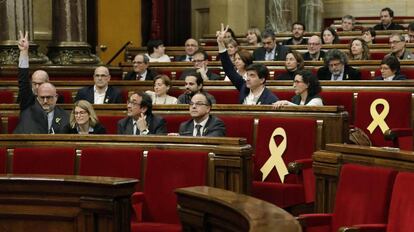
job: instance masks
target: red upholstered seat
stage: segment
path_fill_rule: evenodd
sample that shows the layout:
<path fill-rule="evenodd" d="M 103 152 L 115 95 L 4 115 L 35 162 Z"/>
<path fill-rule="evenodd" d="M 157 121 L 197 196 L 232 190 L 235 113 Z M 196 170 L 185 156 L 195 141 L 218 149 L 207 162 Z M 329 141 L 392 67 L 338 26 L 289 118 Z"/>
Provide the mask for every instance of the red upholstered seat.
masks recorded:
<path fill-rule="evenodd" d="M 354 93 L 352 92 L 327 92 L 323 91 L 319 94 L 323 98 L 324 105 L 331 105 L 344 106 L 344 109 L 348 112 L 349 116 L 349 121 L 351 125 L 353 123 L 354 115 Z"/>
<path fill-rule="evenodd" d="M 411 122 L 411 92 L 359 92 L 356 101 L 354 125 L 364 131 L 370 138 L 374 146 L 398 146 L 403 149 L 412 150 L 412 141 Z M 373 116 L 371 114 L 371 105 L 378 99 L 385 99 L 388 103 L 389 107 L 389 111 L 385 118 L 379 122 L 385 121 L 387 126 L 393 131 L 404 130 L 408 131 L 409 136 L 402 137 L 397 140 L 391 141 L 385 140 L 384 135 L 385 131 L 379 126 L 374 126 L 379 123 L 373 122 Z M 384 107 L 383 105 L 377 105 L 373 115 L 379 114 L 380 116 L 383 111 Z M 374 129 L 371 133 L 367 128 L 373 123 Z M 379 118 L 384 118 L 385 112 L 384 115 Z"/>
<path fill-rule="evenodd" d="M 106 133 L 109 134 L 117 134 L 117 122 L 127 116 L 117 116 L 103 115 L 98 117 L 100 122 L 106 130 Z"/>
<path fill-rule="evenodd" d="M 279 100 L 286 100 L 291 101 L 292 98 L 295 94 L 293 90 L 293 89 L 292 87 L 292 91 L 284 91 L 276 90 L 272 89 L 272 92 L 277 96 Z"/>
<path fill-rule="evenodd" d="M 378 167 L 372 167 L 350 164 L 344 164 L 342 168 L 336 194 L 334 210 L 332 214 L 318 214 L 300 215 L 299 218 L 306 226 L 306 231 L 335 232 L 342 226 L 348 226 L 365 223 L 386 223 L 393 184 L 397 172 L 390 169 Z"/>
<path fill-rule="evenodd" d="M 68 90 L 58 90 L 57 93 L 59 96 L 63 96 L 63 103 L 68 104 L 72 104 L 73 102 L 72 91 Z"/>
<path fill-rule="evenodd" d="M 387 56 L 388 52 L 382 51 L 370 51 L 371 59 L 372 60 L 382 60 L 385 56 L 386 54 Z"/>
<path fill-rule="evenodd" d="M 226 137 L 241 137 L 246 138 L 248 144 L 253 144 L 254 119 L 252 116 L 219 116 L 223 121 L 226 126 Z"/>
<path fill-rule="evenodd" d="M 1 90 L 0 93 L 0 104 L 11 104 L 15 103 L 14 96 L 13 92 L 9 90 Z"/>
<path fill-rule="evenodd" d="M 283 118 L 259 117 L 258 131 L 256 141 L 256 149 L 254 157 L 254 171 L 252 189 L 253 196 L 270 202 L 278 206 L 283 208 L 306 203 L 314 202 L 315 188 L 314 176 L 311 167 L 312 162 L 311 157 L 315 149 L 317 129 L 317 125 L 316 120 L 309 119 L 289 118 Z M 271 156 L 271 151 L 275 157 L 281 152 L 285 166 L 294 161 L 304 164 L 304 170 L 297 175 L 291 174 L 286 174 L 283 184 L 274 165 L 271 171 L 264 181 L 261 180 L 263 175 L 260 170 Z M 284 140 L 282 135 L 276 135 L 271 139 L 272 135 L 276 128 L 282 128 L 286 133 L 285 142 L 286 140 L 286 149 L 283 150 L 282 140 Z M 273 140 L 278 148 L 273 148 L 270 152 L 269 145 Z M 275 150 L 281 150 L 278 154 Z"/>
<path fill-rule="evenodd" d="M 137 216 L 138 223 L 133 223 L 132 227 L 132 231 L 181 231 L 181 229 L 176 207 L 177 207 L 176 198 L 174 193 L 174 189 L 183 187 L 205 185 L 207 184 L 208 157 L 207 152 L 198 152 L 174 150 L 149 150 L 146 163 L 146 170 L 144 178 L 144 192 L 140 193 L 135 193 L 132 198 L 133 206 Z"/>
<path fill-rule="evenodd" d="M 35 147 L 31 148 L 15 148 L 13 158 L 13 174 L 51 174 L 70 175 L 74 175 L 75 165 L 75 158 L 76 156 L 74 148 L 64 147 Z"/>
<path fill-rule="evenodd" d="M 217 105 L 218 104 L 239 104 L 239 94 L 238 90 L 234 89 L 228 90 L 230 89 L 226 89 L 222 90 L 208 90 L 207 92 L 215 97 Z"/>
<path fill-rule="evenodd" d="M 5 173 L 6 173 L 7 159 L 7 149 L 5 148 L 0 148 L 0 174 Z"/>
<path fill-rule="evenodd" d="M 404 74 L 407 78 L 408 79 L 414 79 L 414 68 L 410 66 L 409 67 L 405 66 L 402 66 L 401 69 L 401 74 Z"/>
<path fill-rule="evenodd" d="M 178 133 L 180 124 L 185 121 L 189 120 L 190 118 L 191 117 L 187 114 L 183 115 L 162 115 L 162 117 L 166 120 L 167 126 L 167 132 L 170 133 Z"/>

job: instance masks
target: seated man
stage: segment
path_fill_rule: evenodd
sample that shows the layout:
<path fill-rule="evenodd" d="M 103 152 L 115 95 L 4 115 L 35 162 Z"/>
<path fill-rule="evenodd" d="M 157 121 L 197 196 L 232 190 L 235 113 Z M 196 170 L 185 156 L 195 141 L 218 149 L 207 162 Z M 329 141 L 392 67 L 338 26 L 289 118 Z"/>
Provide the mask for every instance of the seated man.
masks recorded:
<path fill-rule="evenodd" d="M 139 92 L 134 92 L 130 97 L 127 104 L 127 117 L 118 121 L 118 134 L 131 135 L 137 135 L 160 134 L 167 134 L 166 123 L 162 117 L 154 115 L 152 112 L 152 101 L 149 95 Z"/>
<path fill-rule="evenodd" d="M 414 58 L 413 54 L 407 49 L 406 48 L 406 43 L 405 38 L 402 34 L 398 33 L 394 33 L 390 36 L 389 40 L 390 48 L 391 48 L 391 52 L 385 56 L 389 56 L 391 55 L 396 57 L 400 60 L 413 60 Z"/>
<path fill-rule="evenodd" d="M 346 15 L 342 17 L 342 23 L 341 21 L 342 31 L 353 31 L 355 22 L 355 18 L 351 15 Z"/>
<path fill-rule="evenodd" d="M 226 130 L 224 122 L 216 116 L 210 115 L 210 111 L 212 106 L 212 103 L 208 97 L 203 93 L 198 93 L 193 96 L 189 105 L 189 111 L 192 119 L 182 123 L 179 128 L 179 135 L 186 136 L 213 136 L 217 137 L 221 136 L 225 136 Z"/>
<path fill-rule="evenodd" d="M 322 50 L 321 49 L 322 45 L 321 44 L 322 42 L 320 37 L 316 35 L 309 37 L 307 48 L 308 48 L 308 52 L 307 52 L 303 55 L 303 59 L 306 61 L 316 61 L 323 60 L 325 56 L 325 52 Z"/>
<path fill-rule="evenodd" d="M 151 80 L 155 79 L 153 78 L 159 74 L 155 72 L 155 71 L 148 68 L 149 66 L 149 58 L 143 54 L 137 54 L 132 62 L 133 64 L 133 71 L 127 73 L 127 74 L 124 79 L 125 80 L 138 80 L 140 81 Z"/>
<path fill-rule="evenodd" d="M 198 50 L 193 54 L 192 59 L 193 64 L 194 62 L 194 69 L 188 69 L 183 72 L 180 77 L 180 80 L 185 80 L 186 76 L 193 72 L 195 70 L 200 73 L 205 81 L 210 80 L 219 80 L 221 79 L 219 75 L 215 73 L 208 69 L 208 54 L 203 50 Z"/>
<path fill-rule="evenodd" d="M 190 38 L 186 40 L 185 45 L 185 53 L 187 54 L 178 57 L 177 56 L 176 61 L 187 61 L 191 62 L 193 60 L 193 56 L 195 52 L 199 49 L 199 46 L 197 40 L 193 39 L 194 38 Z"/>
<path fill-rule="evenodd" d="M 282 45 L 277 45 L 275 32 L 273 30 L 267 29 L 269 30 L 265 30 L 262 34 L 262 42 L 263 46 L 258 48 L 254 50 L 253 55 L 253 59 L 256 61 L 284 61 L 286 58 L 286 56 L 288 49 L 286 46 Z"/>
<path fill-rule="evenodd" d="M 32 134 L 65 133 L 65 128 L 69 122 L 69 116 L 67 112 L 56 105 L 57 97 L 56 88 L 51 84 L 47 82 L 48 78 L 47 74 L 44 70 L 39 70 L 34 73 L 32 77 L 33 79 L 32 85 L 30 88 L 29 73 L 29 57 L 28 53 L 29 47 L 28 33 L 26 32 L 25 37 L 20 31 L 20 37 L 18 42 L 18 46 L 20 50 L 19 63 L 19 71 L 18 75 L 19 79 L 20 116 L 19 122 L 13 133 L 20 134 Z"/>
<path fill-rule="evenodd" d="M 210 100 L 214 105 L 216 102 L 215 98 L 211 95 L 204 91 L 203 90 L 204 82 L 202 77 L 201 74 L 195 71 L 191 71 L 185 78 L 185 92 L 178 97 L 178 104 L 189 104 L 191 100 L 192 97 L 197 93 L 203 92 Z"/>
<path fill-rule="evenodd" d="M 408 42 L 410 43 L 414 43 L 414 22 L 413 22 L 409 24 L 408 27 Z"/>
<path fill-rule="evenodd" d="M 307 39 L 306 39 L 303 37 L 305 32 L 305 25 L 300 22 L 296 22 L 292 24 L 292 38 L 291 38 L 282 42 L 283 45 L 303 45 L 307 44 Z"/>
<path fill-rule="evenodd" d="M 317 75 L 319 80 L 330 80 L 334 81 L 351 80 L 361 80 L 361 75 L 359 71 L 355 69 L 348 65 L 348 61 L 347 57 L 344 53 L 337 49 L 331 49 L 326 53 L 324 62 L 324 66 L 318 69 Z"/>
<path fill-rule="evenodd" d="M 393 22 L 392 22 L 394 15 L 394 14 L 393 10 L 388 7 L 381 9 L 380 15 L 381 23 L 374 26 L 373 30 L 404 30 L 404 27 L 400 25 Z"/>
<path fill-rule="evenodd" d="M 75 98 L 75 102 L 79 100 L 86 100 L 92 104 L 107 104 L 122 103 L 122 96 L 120 90 L 108 85 L 110 78 L 109 69 L 104 66 L 100 66 L 95 69 L 94 74 L 94 81 L 95 85 L 91 86 L 85 87 L 79 90 Z"/>

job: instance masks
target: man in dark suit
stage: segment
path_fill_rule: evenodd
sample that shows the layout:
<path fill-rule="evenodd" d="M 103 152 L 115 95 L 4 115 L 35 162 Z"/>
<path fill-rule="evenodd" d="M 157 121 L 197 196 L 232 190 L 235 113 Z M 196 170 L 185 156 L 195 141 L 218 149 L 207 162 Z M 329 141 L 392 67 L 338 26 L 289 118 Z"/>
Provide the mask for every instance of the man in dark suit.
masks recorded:
<path fill-rule="evenodd" d="M 149 69 L 149 60 L 148 56 L 145 56 L 145 54 L 137 54 L 132 62 L 133 64 L 133 71 L 127 73 L 127 74 L 124 79 L 125 80 L 140 80 L 138 81 L 152 80 L 159 74 L 153 70 Z"/>
<path fill-rule="evenodd" d="M 323 60 L 325 55 L 325 51 L 321 50 L 322 45 L 321 44 L 322 42 L 320 37 L 316 35 L 309 37 L 307 48 L 308 48 L 308 52 L 307 52 L 303 55 L 303 59 L 306 61 L 316 61 Z"/>
<path fill-rule="evenodd" d="M 392 22 L 394 15 L 394 14 L 393 10 L 388 7 L 381 9 L 380 15 L 381 23 L 374 26 L 373 30 L 404 30 L 404 27 L 400 25 L 393 22 Z"/>
<path fill-rule="evenodd" d="M 196 93 L 192 98 L 190 103 L 190 107 L 189 111 L 192 119 L 182 123 L 179 128 L 179 135 L 186 136 L 209 136 L 220 137 L 225 136 L 226 130 L 224 122 L 216 116 L 210 115 L 210 112 L 212 104 L 208 97 L 202 93 Z"/>
<path fill-rule="evenodd" d="M 317 75 L 320 80 L 330 80 L 334 81 L 351 80 L 361 80 L 361 75 L 359 71 L 353 68 L 347 64 L 347 57 L 344 53 L 337 49 L 331 49 L 326 53 L 325 57 L 324 66 L 318 69 Z"/>
<path fill-rule="evenodd" d="M 95 69 L 94 74 L 94 81 L 95 85 L 91 86 L 85 87 L 79 90 L 75 98 L 75 102 L 79 100 L 86 100 L 92 104 L 105 104 L 122 103 L 122 97 L 121 93 L 118 89 L 108 85 L 109 79 L 110 81 L 110 76 L 108 68 L 104 66 L 100 66 Z"/>
<path fill-rule="evenodd" d="M 305 26 L 303 23 L 299 22 L 294 22 L 292 25 L 292 38 L 289 39 L 282 42 L 283 45 L 306 45 L 308 40 L 303 37 L 305 32 Z"/>
<path fill-rule="evenodd" d="M 30 134 L 65 133 L 64 127 L 69 123 L 69 116 L 66 111 L 57 106 L 56 107 L 57 98 L 56 88 L 52 84 L 48 83 L 48 77 L 46 72 L 42 70 L 36 71 L 32 77 L 33 81 L 30 85 L 29 74 L 29 57 L 28 53 L 29 47 L 28 32 L 23 36 L 23 32 L 20 32 L 18 46 L 20 50 L 18 75 L 19 81 L 19 94 L 18 94 L 20 101 L 20 120 L 14 132 L 20 134 L 25 133 Z"/>
<path fill-rule="evenodd" d="M 219 80 L 221 79 L 219 75 L 215 73 L 208 69 L 208 54 L 203 50 L 197 50 L 192 57 L 192 61 L 194 64 L 194 68 L 192 69 L 187 69 L 181 74 L 180 79 L 181 80 L 185 80 L 186 77 L 195 70 L 200 73 L 205 81 L 210 80 Z"/>
<path fill-rule="evenodd" d="M 185 55 L 179 56 L 176 59 L 176 61 L 184 61 L 191 62 L 193 58 L 194 53 L 199 49 L 199 46 L 197 40 L 193 39 L 194 38 L 190 38 L 186 40 L 185 45 Z"/>
<path fill-rule="evenodd" d="M 150 96 L 144 93 L 136 92 L 131 95 L 127 104 L 127 117 L 118 121 L 118 134 L 135 135 L 161 134 L 165 134 L 167 133 L 165 120 L 162 117 L 154 115 L 152 112 L 152 100 Z"/>
<path fill-rule="evenodd" d="M 253 51 L 253 59 L 257 61 L 271 61 L 275 60 L 279 61 L 283 61 L 285 60 L 288 49 L 288 48 L 283 45 L 277 45 L 275 32 L 273 30 L 267 29 L 269 30 L 265 30 L 262 34 L 262 41 L 263 47 L 260 47 Z"/>

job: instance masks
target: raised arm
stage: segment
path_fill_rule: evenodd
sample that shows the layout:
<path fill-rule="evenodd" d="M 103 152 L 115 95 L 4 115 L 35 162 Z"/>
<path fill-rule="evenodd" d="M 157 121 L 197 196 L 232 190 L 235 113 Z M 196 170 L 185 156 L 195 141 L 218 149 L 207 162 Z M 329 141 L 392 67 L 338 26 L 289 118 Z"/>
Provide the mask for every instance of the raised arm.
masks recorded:
<path fill-rule="evenodd" d="M 25 109 L 34 103 L 35 98 L 31 87 L 31 83 L 29 75 L 29 45 L 28 34 L 27 30 L 23 36 L 23 32 L 20 31 L 19 34 L 20 34 L 18 42 L 18 46 L 20 51 L 18 69 L 18 83 L 19 87 L 18 98 L 18 102 L 20 106 L 20 111 Z"/>

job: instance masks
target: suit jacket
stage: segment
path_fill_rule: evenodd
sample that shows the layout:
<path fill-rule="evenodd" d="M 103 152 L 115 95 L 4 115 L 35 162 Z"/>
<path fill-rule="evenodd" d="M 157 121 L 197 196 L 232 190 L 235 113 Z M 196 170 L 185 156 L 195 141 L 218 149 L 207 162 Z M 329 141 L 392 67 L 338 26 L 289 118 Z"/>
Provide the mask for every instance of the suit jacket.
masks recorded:
<path fill-rule="evenodd" d="M 240 74 L 236 72 L 231 61 L 227 51 L 224 52 L 219 54 L 220 59 L 224 70 L 226 75 L 227 75 L 233 84 L 238 90 L 240 92 L 239 97 L 239 103 L 241 104 L 243 103 L 245 98 L 249 95 L 250 91 L 250 89 L 246 87 L 246 82 Z M 259 98 L 257 104 L 271 104 L 277 101 L 278 100 L 277 96 L 272 93 L 269 89 L 265 88 L 262 94 Z"/>
<path fill-rule="evenodd" d="M 303 59 L 306 61 L 311 61 L 312 59 L 309 52 L 307 52 L 303 55 Z M 319 56 L 318 60 L 319 60 L 323 61 L 325 56 L 325 52 L 322 50 L 320 50 Z"/>
<path fill-rule="evenodd" d="M 208 69 L 206 74 L 209 80 L 219 80 L 222 78 L 217 74 Z M 187 69 L 183 71 L 180 77 L 180 80 L 185 80 L 186 76 L 188 76 L 188 74 L 193 72 L 197 70 L 193 68 L 191 69 Z"/>
<path fill-rule="evenodd" d="M 202 136 L 221 137 L 225 136 L 226 132 L 226 130 L 225 125 L 223 121 L 217 117 L 209 114 L 209 118 L 202 132 Z M 189 120 L 184 122 L 180 124 L 179 130 L 179 134 L 183 136 L 193 136 L 194 125 L 194 121 L 195 120 L 191 119 Z"/>
<path fill-rule="evenodd" d="M 104 100 L 104 104 L 122 103 L 122 96 L 120 90 L 114 87 L 110 86 L 108 86 Z M 75 102 L 79 100 L 86 100 L 92 104 L 94 104 L 94 86 L 88 86 L 90 87 L 85 87 L 80 89 L 77 94 L 75 98 Z"/>
<path fill-rule="evenodd" d="M 396 74 L 392 80 L 405 80 L 408 78 L 404 75 L 398 74 Z M 383 80 L 385 79 L 381 76 L 378 76 L 373 79 L 375 80 Z"/>
<path fill-rule="evenodd" d="M 414 60 L 414 55 L 406 48 L 405 47 L 404 53 L 401 55 L 403 56 L 397 57 L 399 60 Z M 396 56 L 393 53 L 390 53 L 385 56 L 386 57 L 391 55 Z"/>
<path fill-rule="evenodd" d="M 175 61 L 179 61 L 184 62 L 182 61 L 187 61 L 186 58 L 187 60 L 187 55 L 182 55 L 175 57 Z"/>
<path fill-rule="evenodd" d="M 355 69 L 348 65 L 345 65 L 344 67 L 344 71 L 343 80 L 361 80 L 361 75 L 360 71 Z M 324 67 L 319 68 L 317 72 L 317 76 L 319 80 L 331 80 L 332 73 L 330 72 L 328 67 L 326 66 L 322 66 Z"/>
<path fill-rule="evenodd" d="M 146 119 L 148 126 L 149 133 L 147 134 L 167 134 L 166 123 L 165 119 L 159 116 L 158 116 L 151 114 L 152 115 L 147 115 Z M 133 134 L 133 120 L 131 117 L 127 117 L 118 121 L 117 128 L 118 126 L 118 134 L 122 134 L 131 135 Z"/>
<path fill-rule="evenodd" d="M 295 75 L 296 71 L 286 71 L 286 72 L 281 74 L 276 77 L 276 80 L 294 80 Z"/>
<path fill-rule="evenodd" d="M 157 72 L 151 69 L 147 69 L 147 73 L 145 79 L 146 80 L 154 80 L 154 79 L 158 74 Z M 124 78 L 124 80 L 136 80 L 137 73 L 134 71 L 130 71 L 132 72 L 128 72 Z"/>
<path fill-rule="evenodd" d="M 106 129 L 99 123 L 97 124 L 93 127 L 93 131 L 88 134 L 106 134 Z M 72 128 L 69 123 L 67 127 L 66 133 L 71 134 L 79 134 L 78 130 L 77 130 L 76 126 L 73 128 Z"/>
<path fill-rule="evenodd" d="M 191 98 L 194 96 L 189 94 L 184 93 L 180 95 L 177 99 L 178 99 L 178 103 L 176 104 L 189 104 L 191 102 Z M 206 98 L 209 98 L 212 104 L 216 104 L 216 101 L 214 96 L 205 91 L 201 91 L 208 97 Z"/>
<path fill-rule="evenodd" d="M 378 24 L 373 27 L 374 30 L 404 30 L 404 27 L 401 25 L 397 24 L 393 22 L 386 28 L 385 29 L 382 23 Z"/>
<path fill-rule="evenodd" d="M 48 121 L 47 116 L 45 112 L 36 100 L 35 103 L 24 110 L 20 114 L 20 119 L 18 124 L 16 128 L 13 133 L 18 134 L 49 134 L 48 125 Z M 58 106 L 55 106 L 54 111 L 54 116 L 52 122 L 52 126 L 54 133 L 59 134 L 66 133 L 66 128 L 69 123 L 69 114 L 63 109 Z"/>
<path fill-rule="evenodd" d="M 285 45 L 294 45 L 293 40 L 293 38 L 290 38 L 290 39 L 282 41 L 282 44 Z M 306 38 L 303 38 L 300 44 L 301 45 L 307 45 L 308 41 Z"/>
<path fill-rule="evenodd" d="M 275 54 L 274 59 L 272 60 L 279 61 L 284 61 L 286 58 L 286 54 L 287 56 L 288 49 L 286 46 L 282 45 L 276 45 Z M 258 47 L 260 48 L 255 49 L 253 53 L 253 59 L 256 61 L 264 61 L 265 59 L 266 50 L 262 47 Z"/>

